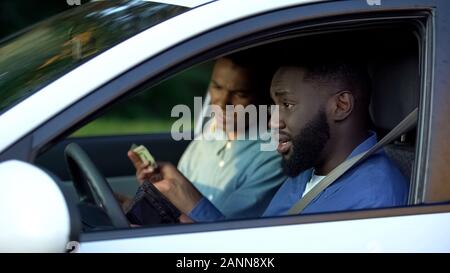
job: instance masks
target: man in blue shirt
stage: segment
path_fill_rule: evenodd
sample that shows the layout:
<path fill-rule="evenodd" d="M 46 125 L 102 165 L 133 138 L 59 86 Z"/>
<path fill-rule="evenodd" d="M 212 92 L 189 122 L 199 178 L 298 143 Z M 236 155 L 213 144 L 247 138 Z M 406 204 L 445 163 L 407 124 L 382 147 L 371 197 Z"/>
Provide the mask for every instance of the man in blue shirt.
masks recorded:
<path fill-rule="evenodd" d="M 316 62 L 311 64 L 284 66 L 279 69 L 273 78 L 271 86 L 271 96 L 280 108 L 279 117 L 272 116 L 270 125 L 279 129 L 280 135 L 278 151 L 283 157 L 281 166 L 284 173 L 290 177 L 282 186 L 272 200 L 263 216 L 284 215 L 299 200 L 324 177 L 345 160 L 370 149 L 376 142 L 376 135 L 369 130 L 370 81 L 364 66 L 355 63 L 333 62 Z M 348 171 L 313 200 L 302 213 L 313 213 L 398 206 L 405 205 L 408 191 L 406 180 L 389 158 L 381 150 Z M 223 215 L 205 198 L 200 195 L 183 176 L 177 173 L 171 165 L 163 164 L 160 169 L 164 179 L 155 183 L 156 187 L 185 214 L 195 221 L 212 221 L 224 219 Z"/>

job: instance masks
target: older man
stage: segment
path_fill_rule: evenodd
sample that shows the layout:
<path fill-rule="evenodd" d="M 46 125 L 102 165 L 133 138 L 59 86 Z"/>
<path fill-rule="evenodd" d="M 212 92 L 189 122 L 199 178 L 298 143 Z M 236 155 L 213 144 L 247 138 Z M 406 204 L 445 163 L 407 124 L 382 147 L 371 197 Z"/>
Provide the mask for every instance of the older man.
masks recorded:
<path fill-rule="evenodd" d="M 237 140 L 239 134 L 246 133 L 238 131 L 236 112 L 226 112 L 226 105 L 241 106 L 271 104 L 269 89 L 271 76 L 270 70 L 256 65 L 254 56 L 241 54 L 235 54 L 218 59 L 215 63 L 208 91 L 211 98 L 211 104 L 219 106 L 223 113 L 216 116 L 216 124 L 221 126 L 213 126 L 207 138 L 213 140 L 193 140 L 184 153 L 179 163 L 178 168 L 192 183 L 199 192 L 210 202 L 228 219 L 261 216 L 275 193 L 286 178 L 279 167 L 281 158 L 276 151 L 261 151 L 261 139 L 247 139 Z M 141 184 L 145 180 L 150 178 L 150 172 L 147 165 L 142 163 L 136 155 L 130 152 L 128 155 L 136 167 L 138 180 Z M 255 126 L 255 122 L 247 120 L 246 126 Z M 217 127 L 224 130 L 213 130 Z M 227 128 L 231 124 L 233 128 Z"/>

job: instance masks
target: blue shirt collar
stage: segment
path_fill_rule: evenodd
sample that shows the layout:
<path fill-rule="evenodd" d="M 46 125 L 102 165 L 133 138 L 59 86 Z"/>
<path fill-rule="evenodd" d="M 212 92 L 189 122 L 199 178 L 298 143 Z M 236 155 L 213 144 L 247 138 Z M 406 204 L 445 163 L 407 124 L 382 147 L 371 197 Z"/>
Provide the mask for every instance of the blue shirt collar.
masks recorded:
<path fill-rule="evenodd" d="M 374 146 L 377 142 L 377 136 L 375 132 L 373 131 L 369 131 L 369 137 L 355 148 L 347 158 L 348 159 L 353 157 L 364 152 L 365 152 Z"/>
<path fill-rule="evenodd" d="M 375 132 L 373 131 L 369 131 L 369 137 L 367 138 L 360 144 L 355 148 L 347 158 L 348 159 L 353 157 L 368 150 L 374 146 L 377 142 L 377 136 Z M 296 177 L 292 178 L 297 181 L 301 181 L 304 183 L 300 183 L 300 187 L 299 189 L 302 193 L 304 190 L 304 188 L 307 182 L 310 180 L 313 173 L 314 168 L 309 168 L 311 169 L 306 170 L 301 173 Z"/>

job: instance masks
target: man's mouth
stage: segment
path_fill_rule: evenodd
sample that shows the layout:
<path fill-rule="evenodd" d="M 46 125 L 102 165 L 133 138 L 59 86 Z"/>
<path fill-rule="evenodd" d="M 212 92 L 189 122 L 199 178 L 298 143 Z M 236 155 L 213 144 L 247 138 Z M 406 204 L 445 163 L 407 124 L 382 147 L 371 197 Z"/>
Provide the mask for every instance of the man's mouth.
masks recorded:
<path fill-rule="evenodd" d="M 292 143 L 290 139 L 287 135 L 281 134 L 279 136 L 279 143 L 277 149 L 278 153 L 279 153 L 283 155 L 289 152 L 290 149 L 292 145 Z"/>

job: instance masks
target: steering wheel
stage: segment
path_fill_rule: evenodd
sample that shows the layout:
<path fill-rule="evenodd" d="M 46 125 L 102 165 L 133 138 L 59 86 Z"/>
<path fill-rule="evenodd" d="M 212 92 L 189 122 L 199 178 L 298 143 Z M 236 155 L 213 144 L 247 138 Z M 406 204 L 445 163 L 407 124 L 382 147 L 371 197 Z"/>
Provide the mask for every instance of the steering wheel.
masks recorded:
<path fill-rule="evenodd" d="M 73 182 L 80 199 L 80 202 L 94 204 L 103 209 L 106 214 L 115 228 L 128 228 L 129 226 L 127 219 L 116 199 L 111 188 L 104 177 L 99 171 L 87 154 L 77 143 L 71 143 L 66 146 L 64 153 Z"/>

